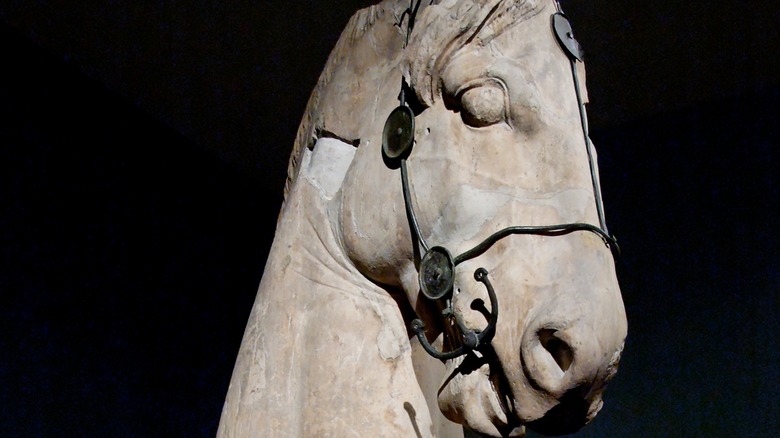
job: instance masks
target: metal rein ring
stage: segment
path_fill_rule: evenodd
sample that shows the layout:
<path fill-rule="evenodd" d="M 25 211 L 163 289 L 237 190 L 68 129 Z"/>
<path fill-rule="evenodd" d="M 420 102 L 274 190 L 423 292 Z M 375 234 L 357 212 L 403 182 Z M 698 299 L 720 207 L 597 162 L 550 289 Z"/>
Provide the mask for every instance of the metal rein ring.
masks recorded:
<path fill-rule="evenodd" d="M 450 306 L 443 313 L 450 318 L 455 318 L 456 324 L 461 333 L 461 340 L 462 344 L 455 350 L 446 352 L 436 350 L 429 342 L 425 334 L 425 324 L 419 319 L 412 320 L 411 328 L 415 333 L 421 345 L 429 355 L 437 359 L 443 360 L 447 360 L 455 358 L 465 354 L 473 350 L 479 350 L 482 346 L 489 345 L 495 334 L 496 327 L 498 316 L 498 304 L 496 295 L 492 285 L 488 278 L 488 271 L 481 267 L 475 271 L 474 276 L 475 280 L 484 284 L 487 290 L 490 301 L 491 310 L 490 319 L 486 327 L 480 331 L 471 330 L 466 327 L 460 315 L 455 312 Z"/>

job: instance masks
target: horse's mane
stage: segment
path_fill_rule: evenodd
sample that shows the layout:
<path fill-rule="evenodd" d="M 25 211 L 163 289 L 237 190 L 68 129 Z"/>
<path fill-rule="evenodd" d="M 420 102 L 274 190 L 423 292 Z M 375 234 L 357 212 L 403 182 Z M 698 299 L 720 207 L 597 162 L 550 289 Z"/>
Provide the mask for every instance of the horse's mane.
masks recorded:
<path fill-rule="evenodd" d="M 438 73 L 456 51 L 467 45 L 485 45 L 507 29 L 539 12 L 546 0 L 423 0 L 424 6 L 435 6 L 421 14 L 417 27 L 426 30 L 413 36 L 411 43 L 413 47 L 403 71 L 422 104 L 426 108 L 435 101 L 439 91 Z M 301 157 L 305 148 L 312 148 L 325 129 L 322 104 L 327 104 L 329 86 L 336 75 L 344 71 L 345 65 L 360 58 L 361 54 L 354 51 L 360 40 L 370 34 L 381 20 L 391 20 L 401 36 L 402 32 L 400 25 L 404 12 L 409 6 L 408 0 L 386 0 L 379 4 L 359 10 L 350 19 L 331 53 L 308 101 L 304 115 L 298 129 L 289 161 L 284 193 L 285 200 L 297 176 Z M 344 141 L 354 141 L 345 137 Z"/>
<path fill-rule="evenodd" d="M 358 11 L 351 17 L 330 54 L 316 85 L 309 98 L 303 118 L 298 128 L 293 148 L 288 163 L 287 176 L 284 189 L 284 196 L 285 200 L 297 175 L 299 163 L 304 148 L 311 148 L 318 137 L 317 124 L 314 116 L 319 105 L 324 91 L 328 86 L 335 72 L 342 62 L 349 56 L 349 52 L 355 41 L 361 38 L 376 22 L 379 17 L 383 15 L 384 11 L 381 5 L 374 5 Z"/>

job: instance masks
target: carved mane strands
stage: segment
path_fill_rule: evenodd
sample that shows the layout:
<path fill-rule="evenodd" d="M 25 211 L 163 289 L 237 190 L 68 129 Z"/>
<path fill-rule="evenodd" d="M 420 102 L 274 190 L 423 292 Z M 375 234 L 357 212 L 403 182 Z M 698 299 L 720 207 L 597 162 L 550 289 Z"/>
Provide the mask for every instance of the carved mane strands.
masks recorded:
<path fill-rule="evenodd" d="M 360 436 L 441 438 L 463 436 L 463 427 L 486 436 L 517 436 L 527 426 L 545 434 L 569 434 L 593 419 L 602 406 L 602 392 L 614 374 L 627 332 L 626 316 L 615 271 L 615 242 L 603 226 L 596 161 L 588 137 L 576 66 L 581 57 L 569 23 L 554 0 L 388 0 L 354 14 L 337 42 L 309 99 L 290 158 L 284 204 L 223 407 L 218 437 Z"/>
<path fill-rule="evenodd" d="M 416 27 L 425 31 L 413 33 L 407 60 L 411 67 L 410 82 L 420 101 L 427 107 L 433 105 L 440 95 L 441 81 L 439 76 L 450 60 L 457 52 L 469 45 L 484 46 L 511 27 L 519 24 L 538 14 L 548 2 L 537 0 L 516 1 L 506 0 L 475 1 L 471 0 L 443 1 L 441 5 L 427 8 L 420 13 Z"/>
<path fill-rule="evenodd" d="M 463 0 L 435 1 L 421 0 L 420 9 L 401 72 L 415 91 L 418 99 L 426 108 L 436 101 L 440 91 L 439 74 L 453 54 L 468 44 L 484 45 L 511 27 L 537 14 L 547 2 L 538 0 L 515 1 L 507 0 Z M 382 44 L 376 50 L 386 50 L 390 47 L 395 47 L 394 53 L 386 53 L 390 59 L 375 68 L 391 69 L 397 67 L 408 16 L 403 15 L 409 6 L 409 0 L 387 0 L 379 4 L 357 11 L 350 19 L 328 59 L 321 75 L 308 101 L 304 117 L 299 126 L 289 161 L 284 193 L 286 199 L 292 183 L 297 175 L 300 158 L 303 148 L 312 149 L 321 131 L 326 131 L 349 142 L 357 139 L 349 135 L 350 129 L 336 129 L 324 126 L 327 122 L 322 105 L 334 75 L 351 68 L 350 64 L 356 61 L 355 46 L 366 37 L 374 44 Z M 392 41 L 387 41 L 386 28 L 389 24 L 397 37 Z M 379 30 L 374 27 L 381 22 L 386 26 Z M 363 108 L 340 108 L 345 111 Z"/>
<path fill-rule="evenodd" d="M 316 85 L 311 94 L 298 129 L 288 164 L 287 177 L 284 189 L 284 197 L 285 201 L 298 172 L 298 167 L 303 148 L 312 148 L 316 142 L 319 129 L 318 122 L 315 116 L 320 114 L 319 109 L 322 97 L 330 83 L 335 71 L 340 68 L 346 59 L 350 56 L 350 52 L 355 42 L 363 37 L 372 28 L 375 23 L 389 11 L 394 15 L 401 15 L 395 12 L 399 9 L 403 10 L 403 1 L 388 1 L 359 10 L 351 17 L 330 54 Z"/>

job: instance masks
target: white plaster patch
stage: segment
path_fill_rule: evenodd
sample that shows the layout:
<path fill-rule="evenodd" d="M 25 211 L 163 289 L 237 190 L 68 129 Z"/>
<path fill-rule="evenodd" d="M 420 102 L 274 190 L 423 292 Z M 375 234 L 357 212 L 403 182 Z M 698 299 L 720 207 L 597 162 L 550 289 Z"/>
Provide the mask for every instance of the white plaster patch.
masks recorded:
<path fill-rule="evenodd" d="M 355 155 L 356 149 L 353 145 L 334 138 L 320 138 L 316 143 L 312 151 L 305 151 L 302 164 L 302 176 L 316 188 L 323 199 L 330 201 L 340 188 L 347 171 Z"/>

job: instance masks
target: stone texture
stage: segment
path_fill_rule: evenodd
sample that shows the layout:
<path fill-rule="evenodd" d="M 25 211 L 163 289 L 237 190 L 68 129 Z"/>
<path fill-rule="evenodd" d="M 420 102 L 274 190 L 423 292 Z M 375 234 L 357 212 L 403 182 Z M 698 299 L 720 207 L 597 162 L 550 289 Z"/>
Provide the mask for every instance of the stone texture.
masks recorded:
<path fill-rule="evenodd" d="M 484 288 L 471 277 L 476 268 L 485 266 L 496 289 L 501 314 L 491 353 L 469 355 L 442 364 L 425 354 L 407 329 L 415 313 L 425 321 L 429 337 L 441 348 L 451 343 L 452 332 L 438 316 L 440 309 L 418 295 L 416 255 L 404 207 L 399 172 L 386 167 L 380 154 L 383 121 L 396 105 L 402 77 L 413 87 L 416 99 L 416 142 L 408 161 L 413 203 L 426 241 L 460 253 L 505 226 L 598 221 L 570 66 L 550 31 L 553 1 L 443 1 L 421 7 L 408 48 L 402 48 L 405 23 L 396 26 L 408 1 L 387 1 L 354 14 L 332 54 L 307 107 L 292 154 L 286 200 L 279 218 L 276 235 L 244 337 L 222 414 L 218 436 L 394 436 L 452 437 L 463 433 L 451 420 L 487 435 L 522 434 L 524 424 L 549 432 L 573 430 L 593 418 L 601 406 L 601 392 L 616 370 L 626 333 L 626 320 L 610 250 L 592 233 L 573 233 L 562 236 L 514 236 L 500 241 L 483 255 L 458 266 L 453 305 L 472 329 L 485 327 L 486 317 L 472 306 L 476 299 L 489 304 Z"/>

